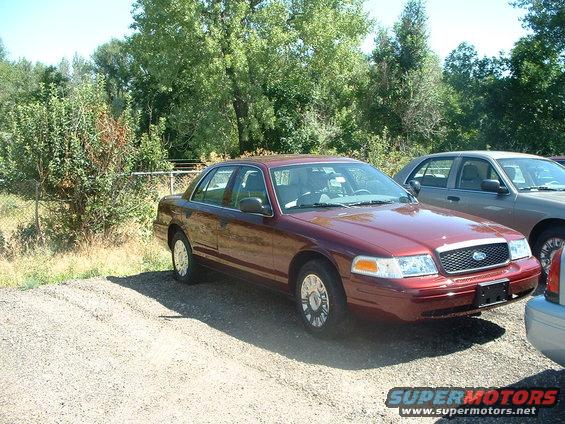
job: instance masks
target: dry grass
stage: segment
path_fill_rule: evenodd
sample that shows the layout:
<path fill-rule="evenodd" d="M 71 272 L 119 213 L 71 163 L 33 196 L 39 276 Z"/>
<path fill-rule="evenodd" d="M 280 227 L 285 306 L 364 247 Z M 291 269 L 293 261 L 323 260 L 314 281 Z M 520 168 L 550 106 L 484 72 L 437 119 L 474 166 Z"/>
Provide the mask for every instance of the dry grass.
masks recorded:
<path fill-rule="evenodd" d="M 79 279 L 102 275 L 126 276 L 148 271 L 164 270 L 170 268 L 170 254 L 166 248 L 154 241 L 131 240 L 119 246 L 107 246 L 103 244 L 90 243 L 82 246 L 72 251 L 56 253 L 45 248 L 37 248 L 26 253 L 22 252 L 11 259 L 0 257 L 0 286 L 10 286 L 26 288 L 32 288 L 42 284 L 55 283 L 73 279 Z"/>
<path fill-rule="evenodd" d="M 92 240 L 69 251 L 56 251 L 48 247 L 24 247 L 18 239 L 18 227 L 29 225 L 33 222 L 34 210 L 34 203 L 12 195 L 0 194 L 0 231 L 3 241 L 0 237 L 0 287 L 14 287 L 31 288 L 43 284 L 62 282 L 67 280 L 109 275 L 120 276 L 133 275 L 143 272 L 169 269 L 171 260 L 168 249 L 150 237 L 149 241 L 135 225 L 125 226 L 126 232 L 109 238 L 115 242 L 119 239 L 119 244 L 110 244 L 104 238 Z"/>
<path fill-rule="evenodd" d="M 19 226 L 26 225 L 33 221 L 35 212 L 34 207 L 34 201 L 22 198 L 12 194 L 0 194 L 0 230 L 5 238 L 9 238 L 13 232 L 15 232 Z"/>

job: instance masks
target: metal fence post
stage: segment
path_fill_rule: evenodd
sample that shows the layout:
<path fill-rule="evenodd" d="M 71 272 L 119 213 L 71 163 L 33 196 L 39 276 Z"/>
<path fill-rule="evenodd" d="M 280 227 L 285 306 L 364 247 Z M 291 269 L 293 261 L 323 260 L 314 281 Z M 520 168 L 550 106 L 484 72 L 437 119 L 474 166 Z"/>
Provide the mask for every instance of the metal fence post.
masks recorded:
<path fill-rule="evenodd" d="M 41 186 L 39 181 L 35 181 L 35 224 L 39 241 L 40 241 L 43 245 L 45 241 L 44 236 L 41 229 L 40 223 L 39 212 L 40 192 Z"/>
<path fill-rule="evenodd" d="M 169 175 L 170 181 L 170 194 L 173 195 L 174 189 L 174 175 L 172 171 L 171 171 Z"/>

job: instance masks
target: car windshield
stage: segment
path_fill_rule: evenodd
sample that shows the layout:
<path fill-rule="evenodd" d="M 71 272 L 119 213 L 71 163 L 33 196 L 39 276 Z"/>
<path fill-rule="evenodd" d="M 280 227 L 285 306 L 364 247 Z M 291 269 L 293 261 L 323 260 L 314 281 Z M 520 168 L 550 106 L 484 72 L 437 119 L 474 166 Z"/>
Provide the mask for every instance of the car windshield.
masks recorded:
<path fill-rule="evenodd" d="M 553 161 L 543 159 L 531 158 L 507 158 L 498 160 L 506 174 L 519 191 L 565 191 L 565 167 Z"/>
<path fill-rule="evenodd" d="M 394 203 L 409 203 L 416 200 L 401 187 L 382 173 L 368 164 L 351 162 L 341 163 L 312 163 L 272 168 L 271 176 L 279 203 L 283 212 L 291 213 L 318 208 L 343 208 Z"/>

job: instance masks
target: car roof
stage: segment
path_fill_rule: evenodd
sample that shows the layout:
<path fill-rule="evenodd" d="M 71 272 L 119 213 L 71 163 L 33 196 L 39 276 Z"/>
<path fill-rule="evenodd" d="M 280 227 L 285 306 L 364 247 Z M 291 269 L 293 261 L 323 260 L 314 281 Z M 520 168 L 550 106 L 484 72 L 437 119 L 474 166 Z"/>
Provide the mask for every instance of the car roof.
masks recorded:
<path fill-rule="evenodd" d="M 477 150 L 473 151 L 458 151 L 446 152 L 431 154 L 424 157 L 428 158 L 431 157 L 454 156 L 462 156 L 485 157 L 493 159 L 512 158 L 542 158 L 542 157 L 530 154 L 513 152 L 501 151 L 496 151 Z"/>
<path fill-rule="evenodd" d="M 242 158 L 228 160 L 221 163 L 233 163 L 242 164 L 246 163 L 257 164 L 262 164 L 270 168 L 283 165 L 287 165 L 309 163 L 332 162 L 360 162 L 352 158 L 335 156 L 313 155 L 291 154 L 282 154 L 278 155 L 253 156 Z"/>

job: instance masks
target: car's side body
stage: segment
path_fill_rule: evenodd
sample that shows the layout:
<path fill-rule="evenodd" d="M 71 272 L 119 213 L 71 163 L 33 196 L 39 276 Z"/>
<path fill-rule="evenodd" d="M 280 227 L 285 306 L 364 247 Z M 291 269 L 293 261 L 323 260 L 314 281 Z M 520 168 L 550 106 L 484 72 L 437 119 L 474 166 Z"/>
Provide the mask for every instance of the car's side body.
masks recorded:
<path fill-rule="evenodd" d="M 560 268 L 558 272 L 558 295 L 551 301 L 547 295 L 540 295 L 533 298 L 526 303 L 525 314 L 525 322 L 527 337 L 534 347 L 551 359 L 565 367 L 565 254 L 563 250 L 560 255 L 555 255 L 553 261 L 560 261 Z"/>
<path fill-rule="evenodd" d="M 437 163 L 444 167 L 450 166 L 445 179 L 431 178 L 421 180 L 421 189 L 418 198 L 421 202 L 489 219 L 515 229 L 527 236 L 531 245 L 535 246 L 539 236 L 547 229 L 565 226 L 565 191 L 538 191 L 522 192 L 518 190 L 500 164 L 499 159 L 516 158 L 529 158 L 544 159 L 537 156 L 518 153 L 486 151 L 464 151 L 460 152 L 447 152 L 419 157 L 413 160 L 393 177 L 400 184 L 406 186 L 421 166 L 427 163 Z M 474 162 L 488 164 L 493 179 L 498 179 L 505 192 L 499 193 L 485 191 L 480 188 L 480 181 L 472 182 L 473 188 L 464 188 L 460 182 L 465 163 Z"/>
<path fill-rule="evenodd" d="M 297 274 L 308 261 L 319 259 L 335 269 L 342 282 L 349 310 L 355 314 L 371 318 L 389 318 L 409 321 L 475 313 L 479 308 L 473 308 L 478 283 L 502 279 L 509 282 L 509 301 L 516 300 L 532 292 L 536 286 L 540 271 L 538 260 L 531 257 L 506 263 L 493 269 L 480 269 L 460 275 L 447 275 L 442 272 L 438 275 L 388 280 L 351 273 L 352 261 L 358 255 L 384 256 L 413 255 L 460 244 L 467 246 L 486 244 L 494 240 L 505 242 L 522 237 L 519 233 L 493 223 L 471 221 L 464 215 L 414 204 L 400 204 L 361 208 L 306 211 L 299 214 L 283 213 L 273 186 L 270 170 L 278 166 L 316 162 L 359 163 L 351 159 L 325 157 L 282 156 L 273 158 L 228 161 L 208 168 L 194 181 L 183 195 L 169 196 L 160 201 L 157 219 L 154 225 L 155 234 L 170 245 L 175 231 L 183 231 L 187 236 L 194 255 L 201 264 L 294 296 Z M 269 214 L 250 214 L 233 207 L 232 191 L 237 170 L 229 179 L 221 205 L 212 205 L 194 200 L 195 191 L 211 172 L 219 173 L 229 167 L 241 168 L 250 167 L 260 171 L 267 191 L 265 199 L 271 209 Z"/>

